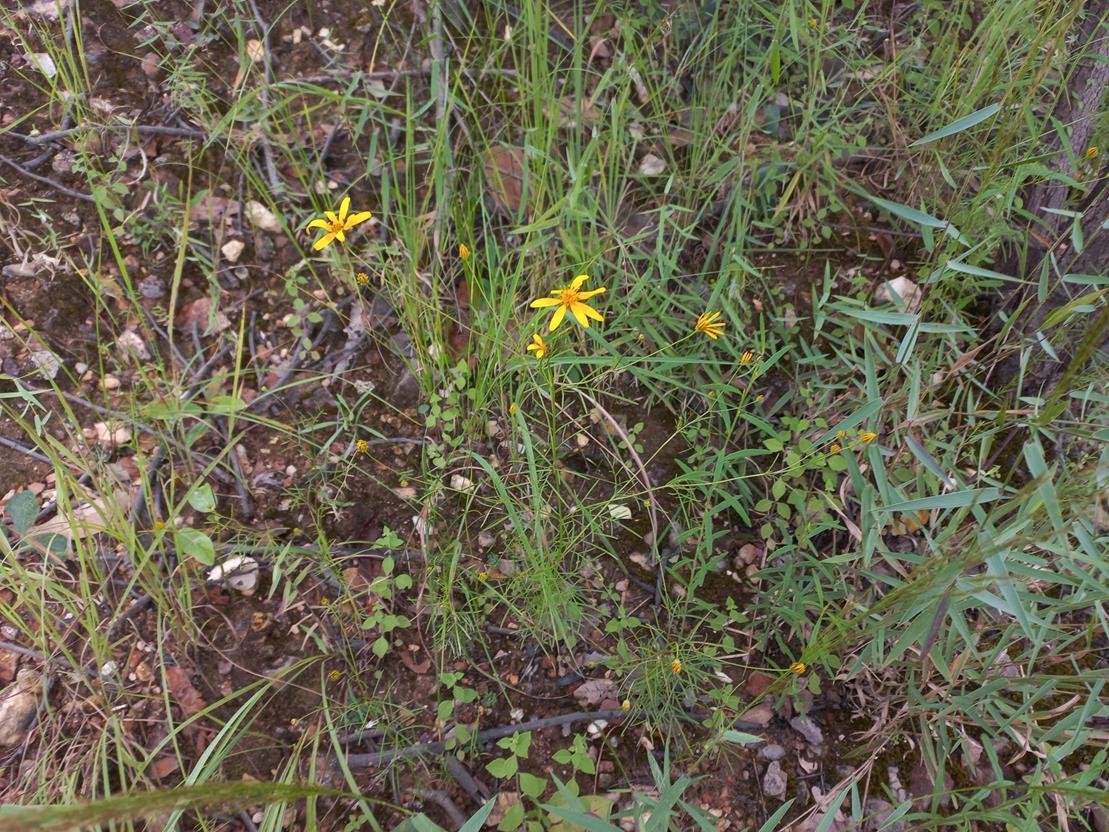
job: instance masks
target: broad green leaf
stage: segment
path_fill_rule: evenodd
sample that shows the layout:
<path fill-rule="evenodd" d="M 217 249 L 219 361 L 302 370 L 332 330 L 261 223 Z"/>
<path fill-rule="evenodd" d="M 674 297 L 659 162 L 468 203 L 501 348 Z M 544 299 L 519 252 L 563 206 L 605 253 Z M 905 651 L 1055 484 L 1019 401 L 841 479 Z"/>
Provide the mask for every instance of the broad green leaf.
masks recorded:
<path fill-rule="evenodd" d="M 486 820 L 491 813 L 494 807 L 496 802 L 495 798 L 492 798 L 483 806 L 460 827 L 459 832 L 478 832 L 483 826 Z"/>
<path fill-rule="evenodd" d="M 988 487 L 977 489 L 970 489 L 929 497 L 888 504 L 883 506 L 876 506 L 874 510 L 887 512 L 958 508 L 990 502 L 1002 498 L 1001 489 L 996 487 Z"/>
<path fill-rule="evenodd" d="M 743 745 L 749 745 L 765 741 L 763 737 L 739 731 L 729 729 L 724 731 L 721 737 L 721 741 Z"/>
<path fill-rule="evenodd" d="M 188 498 L 188 503 L 192 508 L 201 513 L 210 513 L 216 508 L 216 499 L 212 488 L 210 484 L 204 483 L 190 492 Z"/>
<path fill-rule="evenodd" d="M 954 239 L 963 244 L 970 246 L 969 242 L 955 226 L 950 223 L 908 206 L 873 196 L 864 190 L 859 191 L 875 204 L 885 209 L 896 216 L 909 222 L 917 224 L 925 228 L 933 228 L 942 230 Z"/>
<path fill-rule="evenodd" d="M 547 786 L 547 779 L 536 776 L 526 772 L 520 772 L 519 777 L 519 782 L 522 793 L 536 800 L 541 797 Z"/>
<path fill-rule="evenodd" d="M 518 828 L 524 819 L 524 807 L 521 801 L 518 799 L 509 806 L 497 827 L 498 832 L 509 832 Z"/>
<path fill-rule="evenodd" d="M 517 758 L 513 755 L 510 756 L 503 758 L 494 759 L 486 765 L 486 770 L 493 776 L 499 779 L 507 779 L 517 774 L 518 766 Z"/>
<path fill-rule="evenodd" d="M 37 516 L 39 509 L 37 498 L 30 491 L 21 491 L 12 496 L 5 505 L 5 511 L 11 519 L 13 528 L 17 534 L 22 535 L 33 525 Z"/>
<path fill-rule="evenodd" d="M 970 128 L 994 116 L 1000 109 L 1000 104 L 995 103 L 987 106 L 954 121 L 940 129 L 924 136 L 911 143 L 907 147 L 917 147 L 948 136 L 954 135 Z"/>
<path fill-rule="evenodd" d="M 766 822 L 760 827 L 759 832 L 774 832 L 778 823 L 784 815 L 788 812 L 796 798 L 790 798 L 788 801 L 778 808 L 772 816 L 768 818 Z"/>
<path fill-rule="evenodd" d="M 195 559 L 205 565 L 213 565 L 215 560 L 215 547 L 210 537 L 197 529 L 185 528 L 177 531 L 175 536 L 177 549 L 187 556 Z"/>

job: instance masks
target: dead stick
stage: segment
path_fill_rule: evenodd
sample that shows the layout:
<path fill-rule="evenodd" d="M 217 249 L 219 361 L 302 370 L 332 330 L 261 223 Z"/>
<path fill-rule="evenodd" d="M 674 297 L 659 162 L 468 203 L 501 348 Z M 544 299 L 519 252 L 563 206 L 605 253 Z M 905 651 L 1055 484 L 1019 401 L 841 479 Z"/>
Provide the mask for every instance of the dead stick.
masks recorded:
<path fill-rule="evenodd" d="M 76 191 L 65 186 L 50 178 L 36 174 L 3 155 L 0 155 L 0 162 L 4 163 L 28 178 L 50 186 L 62 194 L 88 202 L 95 202 L 95 199 L 90 195 Z"/>

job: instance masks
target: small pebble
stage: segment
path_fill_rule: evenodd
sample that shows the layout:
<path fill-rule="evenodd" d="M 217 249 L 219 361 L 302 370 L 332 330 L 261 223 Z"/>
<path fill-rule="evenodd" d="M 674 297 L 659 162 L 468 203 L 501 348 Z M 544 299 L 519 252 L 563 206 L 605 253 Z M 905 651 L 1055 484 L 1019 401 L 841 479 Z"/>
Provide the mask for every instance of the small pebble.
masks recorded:
<path fill-rule="evenodd" d="M 770 761 L 778 761 L 784 758 L 786 751 L 781 745 L 775 744 L 770 744 L 761 748 L 759 752 L 762 757 Z"/>

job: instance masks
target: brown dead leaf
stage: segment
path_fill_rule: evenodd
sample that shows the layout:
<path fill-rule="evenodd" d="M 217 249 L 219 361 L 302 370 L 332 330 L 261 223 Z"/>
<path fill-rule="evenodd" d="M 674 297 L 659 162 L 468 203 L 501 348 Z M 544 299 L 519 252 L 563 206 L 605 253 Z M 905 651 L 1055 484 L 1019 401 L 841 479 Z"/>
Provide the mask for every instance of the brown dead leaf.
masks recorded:
<path fill-rule="evenodd" d="M 193 205 L 190 211 L 190 220 L 197 222 L 207 222 L 217 225 L 221 223 L 230 224 L 239 212 L 240 208 L 238 201 L 207 193 Z"/>
<path fill-rule="evenodd" d="M 586 680 L 574 690 L 573 695 L 583 706 L 596 706 L 606 699 L 618 699 L 618 694 L 616 686 L 612 680 L 605 678 L 592 678 Z"/>
<path fill-rule="evenodd" d="M 744 689 L 753 696 L 758 696 L 774 681 L 771 677 L 761 672 L 755 671 L 749 676 Z"/>
<path fill-rule="evenodd" d="M 206 296 L 197 299 L 185 307 L 182 314 L 177 318 L 177 322 L 180 327 L 187 330 L 195 323 L 203 335 L 209 335 L 221 332 L 231 325 L 229 318 L 221 311 L 217 310 L 214 317 L 210 314 L 211 306 L 211 299 Z"/>
<path fill-rule="evenodd" d="M 486 820 L 485 827 L 496 827 L 502 821 L 509 810 L 516 804 L 520 802 L 520 794 L 517 792 L 509 792 L 505 791 L 498 794 L 496 800 L 496 804 Z"/>
<path fill-rule="evenodd" d="M 79 506 L 70 512 L 60 507 L 56 516 L 44 522 L 30 527 L 25 533 L 24 538 L 34 546 L 44 548 L 39 541 L 58 535 L 62 536 L 70 543 L 76 538 L 82 538 L 109 528 L 112 516 L 126 515 L 130 510 L 134 496 L 129 488 L 120 488 L 109 497 L 100 498 Z"/>
<path fill-rule="evenodd" d="M 484 167 L 487 184 L 495 203 L 500 210 L 514 215 L 518 213 L 522 204 L 524 169 L 524 153 L 520 147 L 494 146 L 487 150 Z"/>
<path fill-rule="evenodd" d="M 0 686 L 7 685 L 15 678 L 20 657 L 17 653 L 5 650 L 0 650 Z"/>
<path fill-rule="evenodd" d="M 183 717 L 187 719 L 205 708 L 207 704 L 200 693 L 193 685 L 189 673 L 179 666 L 173 665 L 166 668 L 166 683 L 172 698 L 177 704 L 181 710 Z"/>
<path fill-rule="evenodd" d="M 397 651 L 401 660 L 409 670 L 418 675 L 422 675 L 428 672 L 431 666 L 431 657 L 425 653 L 423 661 L 417 662 L 414 651 L 410 649 Z"/>
<path fill-rule="evenodd" d="M 149 771 L 152 776 L 159 782 L 164 781 L 164 779 L 179 769 L 179 764 L 177 758 L 172 755 L 163 755 L 155 760 L 150 766 Z"/>

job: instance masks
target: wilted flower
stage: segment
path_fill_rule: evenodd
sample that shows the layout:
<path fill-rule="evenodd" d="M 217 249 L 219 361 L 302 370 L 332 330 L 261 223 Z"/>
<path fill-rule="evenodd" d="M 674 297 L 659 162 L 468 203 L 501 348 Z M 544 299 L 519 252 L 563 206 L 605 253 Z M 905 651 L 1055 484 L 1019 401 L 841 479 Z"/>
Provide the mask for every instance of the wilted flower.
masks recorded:
<path fill-rule="evenodd" d="M 464 243 L 460 243 L 458 247 L 458 253 L 460 258 L 465 262 L 470 257 L 471 251 Z"/>
<path fill-rule="evenodd" d="M 863 444 L 867 444 L 873 441 L 877 438 L 877 434 L 875 432 L 867 431 L 859 434 L 859 439 Z"/>
<path fill-rule="evenodd" d="M 789 667 L 789 671 L 795 674 L 800 675 L 804 674 L 807 668 L 806 664 L 800 661 L 792 663 Z"/>
<path fill-rule="evenodd" d="M 682 662 L 676 658 L 671 661 L 671 669 L 674 674 L 680 674 L 682 671 Z"/>

